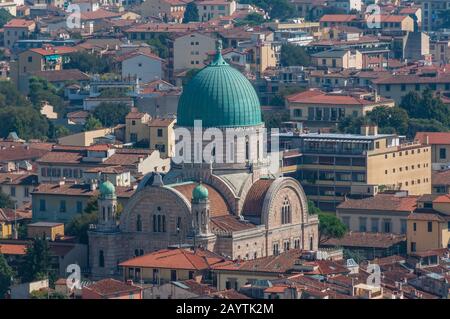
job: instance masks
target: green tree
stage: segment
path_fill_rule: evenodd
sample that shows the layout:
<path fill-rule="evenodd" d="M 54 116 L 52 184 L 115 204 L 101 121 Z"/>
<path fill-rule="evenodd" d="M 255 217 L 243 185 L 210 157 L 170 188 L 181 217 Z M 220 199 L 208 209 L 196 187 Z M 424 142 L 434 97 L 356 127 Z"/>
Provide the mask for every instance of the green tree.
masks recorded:
<path fill-rule="evenodd" d="M 8 291 L 12 283 L 12 279 L 14 275 L 14 271 L 13 270 L 8 264 L 3 254 L 0 253 L 0 299 L 3 299 Z"/>
<path fill-rule="evenodd" d="M 61 293 L 53 291 L 49 291 L 46 289 L 42 289 L 44 290 L 36 290 L 30 293 L 30 299 L 68 299 L 66 298 L 68 297 Z"/>
<path fill-rule="evenodd" d="M 27 100 L 25 96 L 20 93 L 13 84 L 9 81 L 0 80 L 0 108 L 11 106 L 24 107 L 31 106 L 30 102 Z"/>
<path fill-rule="evenodd" d="M 66 136 L 70 134 L 70 130 L 65 126 L 61 125 L 57 125 L 59 126 L 56 126 L 55 131 L 56 138 L 58 138 Z"/>
<path fill-rule="evenodd" d="M 75 217 L 71 220 L 67 226 L 66 231 L 67 235 L 75 236 L 78 238 L 79 242 L 84 244 L 88 244 L 88 234 L 89 228 L 91 224 L 96 224 L 98 220 L 98 212 L 93 212 L 91 213 L 83 213 Z"/>
<path fill-rule="evenodd" d="M 163 33 L 155 33 L 151 39 L 147 40 L 147 44 L 149 44 L 152 48 L 154 52 L 156 52 L 159 57 L 164 59 L 168 57 L 169 55 L 169 49 L 168 40 L 170 39 L 168 34 Z"/>
<path fill-rule="evenodd" d="M 322 244 L 331 238 L 341 238 L 345 236 L 347 229 L 345 225 L 334 215 L 326 213 L 322 213 L 318 215 L 319 219 L 319 244 Z"/>
<path fill-rule="evenodd" d="M 322 212 L 320 208 L 318 208 L 312 200 L 308 200 L 308 210 L 309 214 L 313 215 L 317 215 L 322 214 Z"/>
<path fill-rule="evenodd" d="M 0 9 L 0 28 L 4 28 L 2 27 L 13 18 L 14 18 L 9 11 L 8 11 L 4 9 Z"/>
<path fill-rule="evenodd" d="M 448 131 L 447 127 L 442 124 L 442 123 L 436 120 L 432 119 L 410 119 L 409 122 L 408 130 L 407 135 L 409 137 L 413 137 L 415 136 L 417 132 L 446 132 Z"/>
<path fill-rule="evenodd" d="M 64 103 L 63 99 L 59 96 L 56 88 L 50 83 L 46 80 L 42 78 L 35 77 L 31 77 L 29 81 L 29 96 L 30 100 L 37 110 L 40 110 L 43 101 L 47 101 L 51 105 L 54 107 L 54 111 L 61 115 L 65 115 Z"/>
<path fill-rule="evenodd" d="M 84 128 L 85 131 L 89 131 L 98 129 L 102 128 L 102 124 L 101 123 L 98 119 L 91 115 L 87 118 L 87 119 L 85 123 Z"/>
<path fill-rule="evenodd" d="M 265 124 L 266 128 L 280 128 L 283 122 L 289 121 L 289 111 L 287 110 L 280 110 L 278 111 L 272 111 L 264 112 L 262 113 L 263 117 L 263 120 Z"/>
<path fill-rule="evenodd" d="M 78 51 L 68 55 L 68 62 L 64 65 L 64 69 L 78 69 L 83 72 L 92 73 L 96 73 L 100 74 L 112 72 L 112 67 L 114 64 L 111 57 L 105 56 L 100 56 L 83 51 Z"/>
<path fill-rule="evenodd" d="M 429 88 L 423 91 L 421 97 L 415 92 L 411 92 L 404 96 L 400 104 L 400 107 L 406 110 L 408 114 L 411 118 L 424 119 L 433 119 L 440 122 L 446 126 L 450 126 L 450 112 L 449 108 L 445 105 L 439 97 L 434 97 L 433 93 Z"/>
<path fill-rule="evenodd" d="M 33 239 L 33 243 L 27 247 L 27 250 L 25 255 L 23 261 L 19 267 L 19 275 L 23 282 L 30 282 L 32 281 L 46 279 L 50 277 L 51 270 L 50 269 L 50 252 L 48 242 L 44 237 Z"/>
<path fill-rule="evenodd" d="M 129 113 L 130 109 L 128 105 L 121 103 L 100 103 L 96 108 L 93 114 L 95 118 L 99 119 L 103 126 L 106 127 L 114 126 L 121 123 L 125 123 L 125 116 Z"/>
<path fill-rule="evenodd" d="M 257 26 L 262 24 L 265 22 L 265 18 L 261 14 L 254 12 L 249 14 L 244 18 L 239 20 L 234 24 L 237 26 L 247 25 L 252 26 Z"/>
<path fill-rule="evenodd" d="M 378 106 L 371 111 L 367 113 L 367 116 L 372 123 L 378 125 L 381 133 L 389 133 L 406 134 L 408 129 L 408 123 L 409 119 L 408 114 L 404 109 L 398 107 L 394 107 Z"/>
<path fill-rule="evenodd" d="M 49 132 L 49 121 L 35 109 L 31 107 L 17 107 L 9 106 L 4 108 L 0 108 L 0 123 L 3 123 L 0 127 L 0 137 L 6 137 L 11 132 L 16 132 L 22 138 L 27 140 L 30 139 L 46 139 Z"/>
<path fill-rule="evenodd" d="M 286 20 L 286 19 L 296 17 L 297 11 L 294 5 L 290 1 L 286 0 L 241 0 L 240 3 L 245 4 L 251 4 L 256 6 L 262 9 L 268 13 L 271 19 Z"/>
<path fill-rule="evenodd" d="M 183 23 L 195 22 L 199 21 L 199 15 L 197 6 L 195 2 L 191 2 L 187 4 L 186 9 L 184 13 L 183 19 Z"/>
<path fill-rule="evenodd" d="M 281 47 L 280 61 L 282 66 L 310 66 L 311 62 L 310 57 L 307 53 L 303 47 L 298 46 L 291 44 L 283 44 Z"/>
<path fill-rule="evenodd" d="M 14 203 L 15 203 L 8 194 L 6 194 L 0 191 L 0 208 L 10 208 L 10 209 L 14 208 Z"/>
<path fill-rule="evenodd" d="M 363 117 L 348 116 L 344 118 L 339 122 L 338 127 L 339 132 L 349 134 L 360 134 L 361 130 L 361 126 L 365 124 L 368 124 L 369 120 L 368 118 L 364 117 Z"/>

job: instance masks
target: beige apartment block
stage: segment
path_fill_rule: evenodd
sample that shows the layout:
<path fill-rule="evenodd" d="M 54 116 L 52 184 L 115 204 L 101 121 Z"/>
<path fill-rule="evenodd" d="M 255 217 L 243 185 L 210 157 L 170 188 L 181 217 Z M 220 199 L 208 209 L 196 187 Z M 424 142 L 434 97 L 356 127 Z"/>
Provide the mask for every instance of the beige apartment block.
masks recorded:
<path fill-rule="evenodd" d="M 216 44 L 216 39 L 212 36 L 200 33 L 191 33 L 177 38 L 174 40 L 173 47 L 173 68 L 175 71 L 189 69 L 200 69 L 205 66 L 204 62 L 207 57 L 207 53 L 215 50 Z"/>
<path fill-rule="evenodd" d="M 233 14 L 236 10 L 237 5 L 235 0 L 205 0 L 196 2 L 198 10 L 200 21 L 208 21 L 212 19 L 224 16 L 229 16 Z"/>

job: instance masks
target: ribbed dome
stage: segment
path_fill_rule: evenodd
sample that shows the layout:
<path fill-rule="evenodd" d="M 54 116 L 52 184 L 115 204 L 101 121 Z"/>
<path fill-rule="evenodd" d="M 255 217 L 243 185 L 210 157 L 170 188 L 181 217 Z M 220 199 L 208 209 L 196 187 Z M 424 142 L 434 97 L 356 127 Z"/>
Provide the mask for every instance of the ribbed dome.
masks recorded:
<path fill-rule="evenodd" d="M 190 127 L 194 126 L 194 120 L 202 120 L 202 127 L 223 127 L 246 126 L 258 125 L 262 123 L 260 103 L 257 95 L 251 83 L 237 70 L 229 65 L 222 57 L 219 46 L 218 52 L 213 62 L 202 70 L 195 76 L 190 81 L 183 91 L 178 106 L 177 124 L 180 126 Z"/>

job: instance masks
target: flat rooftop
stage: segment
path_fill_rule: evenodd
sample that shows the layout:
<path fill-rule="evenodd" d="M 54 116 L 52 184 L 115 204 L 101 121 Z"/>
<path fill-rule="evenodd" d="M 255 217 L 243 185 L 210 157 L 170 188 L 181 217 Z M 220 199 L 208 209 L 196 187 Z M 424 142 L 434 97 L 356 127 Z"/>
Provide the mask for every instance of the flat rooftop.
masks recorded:
<path fill-rule="evenodd" d="M 327 133 L 316 133 L 294 134 L 292 131 L 287 133 L 281 133 L 277 135 L 280 137 L 285 137 L 300 138 L 304 139 L 308 138 L 321 139 L 333 139 L 340 140 L 338 139 L 353 140 L 375 140 L 383 138 L 394 137 L 398 136 L 394 134 L 383 134 L 371 135 L 349 134 Z"/>

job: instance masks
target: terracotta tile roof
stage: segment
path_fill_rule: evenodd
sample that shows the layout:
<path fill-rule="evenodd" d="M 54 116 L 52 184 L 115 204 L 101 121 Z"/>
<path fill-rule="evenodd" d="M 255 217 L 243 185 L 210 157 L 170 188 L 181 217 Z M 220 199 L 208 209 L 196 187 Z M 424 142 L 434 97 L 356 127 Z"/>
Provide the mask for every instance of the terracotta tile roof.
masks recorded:
<path fill-rule="evenodd" d="M 173 118 L 153 118 L 148 122 L 148 126 L 155 127 L 167 127 L 174 123 L 176 120 Z"/>
<path fill-rule="evenodd" d="M 31 26 L 36 23 L 32 20 L 20 19 L 11 19 L 8 23 L 4 25 L 4 28 L 27 28 Z"/>
<path fill-rule="evenodd" d="M 376 196 L 360 199 L 348 199 L 338 205 L 337 209 L 340 210 L 355 209 L 366 210 L 370 210 L 389 211 L 393 212 L 400 211 L 412 212 L 417 206 L 417 202 L 420 196 L 415 196 L 411 195 L 407 196 L 397 196 L 394 194 L 377 194 Z"/>
<path fill-rule="evenodd" d="M 54 163 L 75 164 L 79 164 L 85 155 L 86 154 L 82 151 L 57 151 L 53 150 L 55 151 L 48 152 L 41 157 L 35 162 L 40 163 Z"/>
<path fill-rule="evenodd" d="M 336 246 L 353 247 L 388 248 L 394 245 L 406 240 L 405 235 L 400 235 L 385 233 L 379 233 L 357 232 L 348 232 L 343 238 L 339 239 L 334 238 L 330 239 L 323 243 L 324 246 Z"/>
<path fill-rule="evenodd" d="M 62 70 L 44 71 L 40 71 L 32 72 L 33 75 L 38 77 L 43 78 L 50 82 L 74 81 L 88 81 L 90 78 L 87 74 L 77 69 L 64 69 Z"/>
<path fill-rule="evenodd" d="M 428 221 L 432 221 L 443 222 L 450 221 L 450 216 L 438 213 L 439 212 L 426 212 L 423 210 L 417 210 L 417 211 L 413 213 L 408 216 L 408 219 L 413 220 Z"/>
<path fill-rule="evenodd" d="M 357 19 L 357 16 L 355 15 L 341 14 L 324 14 L 319 21 L 322 22 L 349 22 L 353 21 Z"/>
<path fill-rule="evenodd" d="M 433 200 L 433 203 L 450 203 L 450 195 L 448 194 L 443 195 L 439 196 Z"/>
<path fill-rule="evenodd" d="M 0 142 L 0 162 L 16 161 L 27 160 L 33 161 L 39 158 L 48 153 L 51 148 L 51 144 L 47 144 L 40 146 L 35 147 L 37 143 L 27 143 L 27 144 L 11 142 Z"/>
<path fill-rule="evenodd" d="M 210 217 L 226 216 L 232 214 L 228 206 L 228 205 L 223 197 L 216 189 L 209 185 L 205 183 L 202 184 L 208 189 L 209 198 L 210 202 Z M 192 192 L 194 188 L 199 184 L 191 182 L 191 183 L 176 184 L 172 185 L 167 185 L 173 188 L 178 191 L 186 198 L 189 203 L 192 198 Z"/>
<path fill-rule="evenodd" d="M 432 185 L 450 185 L 450 169 L 446 170 L 438 171 L 432 171 Z"/>
<path fill-rule="evenodd" d="M 131 152 L 129 153 L 116 150 L 116 153 L 112 155 L 102 163 L 106 164 L 104 165 L 135 165 L 139 163 L 141 159 L 144 159 L 148 157 L 154 151 L 148 151 L 150 152 L 145 151 L 133 153 Z"/>
<path fill-rule="evenodd" d="M 0 253 L 6 255 L 24 255 L 26 254 L 27 246 L 22 244 L 0 244 Z"/>
<path fill-rule="evenodd" d="M 180 281 L 178 282 L 188 287 L 188 289 L 187 290 L 199 296 L 205 295 L 209 295 L 211 293 L 217 292 L 217 290 L 213 287 L 209 285 L 197 282 L 196 280 L 190 279 L 191 280 Z"/>
<path fill-rule="evenodd" d="M 450 74 L 446 73 L 439 73 L 435 76 L 424 76 L 417 74 L 397 74 L 376 79 L 373 80 L 373 83 L 378 84 L 420 84 L 443 83 L 450 83 Z"/>
<path fill-rule="evenodd" d="M 81 20 L 97 20 L 109 18 L 116 18 L 122 16 L 123 12 L 113 12 L 102 9 L 99 9 L 95 11 L 85 12 L 81 13 Z"/>
<path fill-rule="evenodd" d="M 210 219 L 211 227 L 211 231 L 216 234 L 220 235 L 220 233 L 227 233 L 249 229 L 257 227 L 255 225 L 248 222 L 241 221 L 238 217 L 231 215 L 224 216 L 214 217 Z"/>
<path fill-rule="evenodd" d="M 413 14 L 418 13 L 416 12 L 422 8 L 419 7 L 409 7 L 401 9 L 399 13 L 402 14 Z"/>
<path fill-rule="evenodd" d="M 46 46 L 48 47 L 38 48 L 33 48 L 28 51 L 31 51 L 37 53 L 43 56 L 53 55 L 57 54 L 58 55 L 62 55 L 77 52 L 77 49 L 73 47 L 65 46 Z M 46 71 L 48 72 L 56 72 L 54 71 Z M 45 71 L 41 71 L 44 72 L 46 72 Z"/>
<path fill-rule="evenodd" d="M 209 269 L 213 265 L 224 260 L 217 255 L 197 249 L 195 252 L 183 249 L 164 249 L 128 260 L 119 264 L 119 266 L 126 267 L 156 268 L 163 269 L 175 269 L 192 270 L 196 271 Z"/>
<path fill-rule="evenodd" d="M 140 119 L 145 116 L 146 113 L 142 112 L 139 112 L 138 109 L 133 107 L 130 112 L 126 115 L 126 119 Z"/>
<path fill-rule="evenodd" d="M 67 113 L 66 117 L 68 118 L 81 119 L 85 119 L 89 117 L 90 113 L 86 111 L 73 111 L 75 112 L 71 112 Z"/>
<path fill-rule="evenodd" d="M 292 103 L 309 104 L 317 104 L 340 105 L 349 105 L 351 106 L 358 105 L 362 106 L 367 105 L 379 104 L 385 101 L 392 101 L 387 99 L 378 101 L 378 102 L 352 96 L 348 95 L 335 94 L 322 92 L 318 90 L 310 90 L 307 91 L 288 96 L 287 100 Z"/>
<path fill-rule="evenodd" d="M 105 297 L 113 295 L 121 294 L 138 293 L 142 290 L 142 288 L 119 281 L 111 278 L 103 279 L 83 288 L 83 289 L 90 290 L 96 293 Z"/>
<path fill-rule="evenodd" d="M 298 249 L 292 249 L 287 252 L 276 255 L 269 256 L 246 261 L 240 261 L 230 262 L 228 261 L 218 264 L 212 268 L 215 270 L 236 271 L 242 272 L 245 271 L 257 272 L 276 273 L 285 273 L 292 270 L 295 261 L 299 259 L 302 254 L 302 251 Z"/>
<path fill-rule="evenodd" d="M 138 56 L 142 55 L 158 61 L 164 61 L 159 56 L 153 53 L 151 49 L 147 48 L 140 48 L 133 51 L 129 52 L 128 52 L 116 58 L 118 59 L 115 59 L 119 62 L 123 62 L 125 60 Z"/>
<path fill-rule="evenodd" d="M 247 216 L 261 216 L 262 212 L 263 203 L 268 190 L 272 184 L 274 180 L 272 179 L 260 179 L 254 183 L 247 194 L 242 210 L 242 215 Z"/>
<path fill-rule="evenodd" d="M 227 289 L 229 290 L 224 290 L 212 293 L 211 293 L 208 295 L 214 299 L 252 299 L 247 296 L 240 293 L 233 289 Z"/>
<path fill-rule="evenodd" d="M 383 22 L 390 23 L 399 23 L 408 18 L 408 16 L 402 15 L 379 15 L 380 20 L 383 24 Z M 377 17 L 376 15 L 375 18 Z"/>
<path fill-rule="evenodd" d="M 427 137 L 428 139 L 428 144 L 434 145 L 433 144 L 449 145 L 450 143 L 450 132 L 417 132 L 415 136 L 415 139 L 419 141 L 423 144 L 427 144 Z"/>
<path fill-rule="evenodd" d="M 0 173 L 0 184 L 17 185 L 37 185 L 38 182 L 36 174 L 28 172 L 24 173 Z"/>
<path fill-rule="evenodd" d="M 32 194 L 60 195 L 73 196 L 89 196 L 87 197 L 97 196 L 99 192 L 98 190 L 91 190 L 89 184 L 76 184 L 67 182 L 61 185 L 54 183 L 42 183 L 37 186 L 32 192 Z M 116 186 L 116 193 L 117 197 L 122 198 L 127 198 L 131 197 L 136 190 L 132 187 Z"/>

